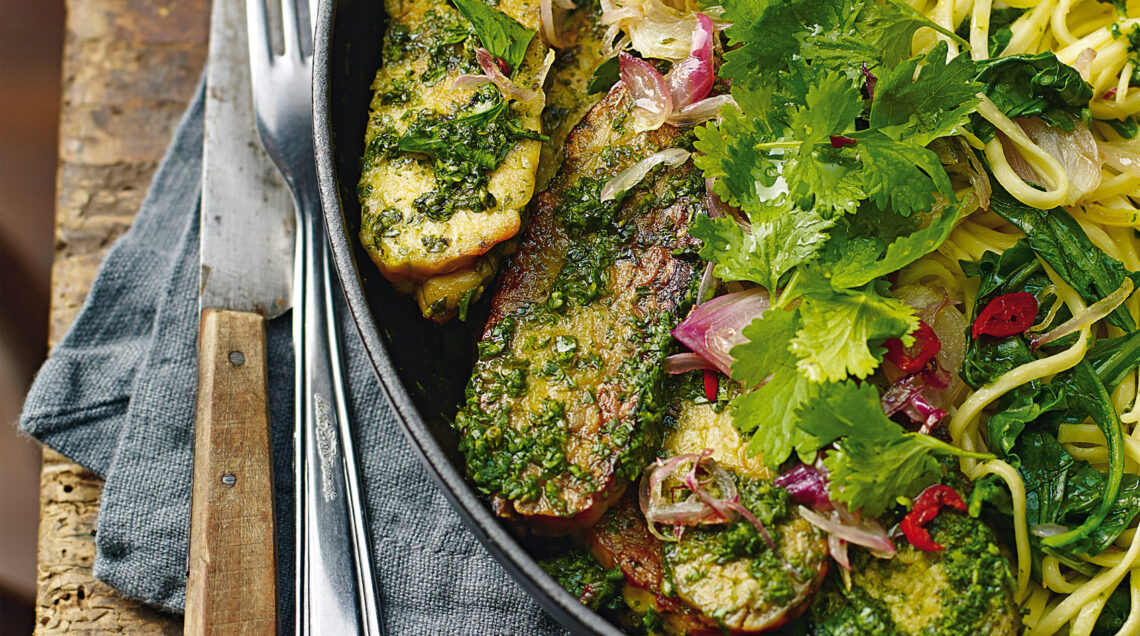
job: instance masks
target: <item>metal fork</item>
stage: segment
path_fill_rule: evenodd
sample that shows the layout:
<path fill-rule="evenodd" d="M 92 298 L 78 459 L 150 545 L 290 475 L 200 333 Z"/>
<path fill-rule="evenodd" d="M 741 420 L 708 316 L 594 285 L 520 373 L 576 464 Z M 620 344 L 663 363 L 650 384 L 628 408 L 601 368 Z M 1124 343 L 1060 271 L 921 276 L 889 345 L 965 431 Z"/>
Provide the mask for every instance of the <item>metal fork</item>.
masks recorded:
<path fill-rule="evenodd" d="M 273 52 L 266 0 L 247 0 L 246 11 L 248 24 L 254 109 L 260 138 L 292 192 L 297 210 L 293 330 L 297 374 L 295 411 L 296 551 L 295 621 L 297 634 L 314 635 L 382 634 L 374 574 L 343 383 L 338 323 L 333 313 L 333 293 L 342 294 L 330 276 L 329 248 L 321 210 L 313 150 L 312 84 L 312 32 L 307 22 L 312 9 L 306 0 L 267 0 L 280 3 L 283 53 Z"/>

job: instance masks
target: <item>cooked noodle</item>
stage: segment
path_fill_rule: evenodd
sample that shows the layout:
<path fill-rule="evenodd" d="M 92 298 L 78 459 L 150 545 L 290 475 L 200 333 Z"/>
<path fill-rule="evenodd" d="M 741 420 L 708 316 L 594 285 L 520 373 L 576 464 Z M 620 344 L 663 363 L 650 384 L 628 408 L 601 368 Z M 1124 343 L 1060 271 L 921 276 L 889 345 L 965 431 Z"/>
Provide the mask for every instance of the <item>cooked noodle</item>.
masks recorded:
<path fill-rule="evenodd" d="M 1053 51 L 1062 62 L 1076 67 L 1094 87 L 1090 128 L 1102 155 L 1140 156 L 1140 139 L 1124 139 L 1108 124 L 1095 120 L 1124 119 L 1140 114 L 1140 88 L 1133 80 L 1134 63 L 1129 60 L 1127 33 L 1139 27 L 1140 1 L 1130 0 L 1122 17 L 1112 4 L 1091 0 L 928 0 L 910 2 L 942 28 L 968 34 L 969 54 L 975 61 L 998 55 L 1031 54 Z M 1083 193 L 1076 192 L 1064 165 L 984 96 L 977 112 L 1000 132 L 982 148 L 975 138 L 969 142 L 982 150 L 1001 186 L 1023 203 L 1045 210 L 1064 205 L 1096 246 L 1131 270 L 1140 270 L 1140 242 L 1134 229 L 1140 227 L 1140 174 L 1121 161 L 1105 161 L 1098 185 Z M 1083 556 L 1083 574 L 1049 555 L 1040 559 L 1040 583 L 1031 580 L 1029 528 L 1026 519 L 1026 490 L 1018 471 L 1005 462 L 961 459 L 962 469 L 971 480 L 993 474 L 1006 483 L 1012 495 L 1018 593 L 1029 635 L 1044 636 L 1061 633 L 1090 635 L 1110 595 L 1119 588 L 1129 593 L 1129 615 L 1119 634 L 1140 634 L 1140 533 L 1131 528 L 1100 554 Z M 1002 252 L 1024 235 L 995 214 L 981 209 L 965 216 L 942 247 L 900 272 L 899 284 L 921 283 L 945 288 L 971 314 L 978 282 L 965 276 L 958 260 L 977 260 L 986 252 Z M 1123 333 L 1114 327 L 1095 325 L 1082 329 L 1076 343 L 1058 352 L 1011 370 L 985 386 L 962 396 L 948 426 L 954 443 L 969 450 L 986 450 L 983 432 L 988 408 L 1001 396 L 1026 383 L 1049 378 L 1074 366 L 1083 358 L 1094 333 L 1113 337 Z M 1134 369 L 1111 395 L 1124 435 L 1125 469 L 1133 473 L 1140 471 L 1140 374 Z M 1110 453 L 1103 432 L 1090 421 L 1061 427 L 1057 438 L 1070 454 L 1104 470 Z M 1010 41 L 1001 51 L 989 50 L 992 11 L 1013 7 L 1026 10 L 1010 27 Z M 1073 314 L 1086 308 L 1079 294 L 1045 266 L 1060 299 Z M 928 29 L 913 38 L 916 54 L 948 38 Z M 1027 165 L 1041 177 L 1037 185 L 1025 181 L 1013 164 Z M 1140 297 L 1134 296 L 1122 305 L 1135 317 L 1140 317 Z M 952 56 L 959 48 L 949 41 Z"/>

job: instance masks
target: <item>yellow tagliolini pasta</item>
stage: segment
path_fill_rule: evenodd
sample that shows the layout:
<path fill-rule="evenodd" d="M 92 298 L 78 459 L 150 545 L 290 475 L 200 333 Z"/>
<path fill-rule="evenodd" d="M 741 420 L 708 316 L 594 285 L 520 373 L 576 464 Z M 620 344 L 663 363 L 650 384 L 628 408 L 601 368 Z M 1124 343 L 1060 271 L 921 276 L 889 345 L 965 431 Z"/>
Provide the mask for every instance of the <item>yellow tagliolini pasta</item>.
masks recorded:
<path fill-rule="evenodd" d="M 1140 160 L 1140 137 L 1125 140 L 1105 119 L 1126 119 L 1140 113 L 1140 87 L 1134 83 L 1127 34 L 1140 27 L 1140 0 L 1128 0 L 1123 16 L 1112 3 L 1087 0 L 910 0 L 910 4 L 946 30 L 967 34 L 968 49 L 929 28 L 919 32 L 913 41 L 916 54 L 943 40 L 949 44 L 950 55 L 965 54 L 976 60 L 1008 55 L 1054 52 L 1059 60 L 1076 68 L 1094 88 L 1089 129 L 1102 165 L 1100 177 L 1080 184 L 1071 180 L 1064 165 L 1019 122 L 1009 119 L 984 95 L 977 113 L 1002 133 L 990 143 L 970 140 L 985 156 L 1001 186 L 1023 203 L 1042 209 L 1064 208 L 1075 218 L 1095 245 L 1131 270 L 1140 270 Z M 1012 495 L 1018 596 L 1024 610 L 1027 635 L 1090 634 L 1110 595 L 1121 587 L 1130 595 L 1130 613 L 1119 634 L 1140 634 L 1140 533 L 1131 528 L 1101 554 L 1084 556 L 1083 575 L 1048 555 L 1041 560 L 1040 584 L 1031 578 L 1029 530 L 1026 519 L 1026 490 L 1018 471 L 1004 461 L 962 459 L 962 470 L 972 479 L 994 474 L 1007 484 Z M 944 287 L 970 316 L 979 281 L 964 276 L 959 260 L 977 260 L 987 251 L 1002 252 L 1024 235 L 995 213 L 980 209 L 963 217 L 947 241 L 936 251 L 900 272 L 899 284 L 919 283 Z M 1118 329 L 1094 324 L 1081 330 L 1077 342 L 1062 351 L 1009 371 L 986 386 L 962 396 L 948 424 L 955 445 L 985 452 L 985 438 L 979 429 L 988 416 L 987 409 L 1003 395 L 1033 380 L 1046 380 L 1083 359 L 1093 335 L 1120 336 Z M 1140 474 L 1140 375 L 1134 370 L 1111 395 L 1124 433 L 1125 471 Z M 1061 427 L 1058 439 L 1073 456 L 1103 470 L 1107 467 L 1108 451 L 1103 433 L 1092 422 Z M 1001 51 L 989 50 L 992 12 L 1011 7 L 1025 10 L 1011 26 L 1009 42 Z M 1074 313 L 1086 308 L 1079 295 L 1046 266 L 1061 303 Z M 1135 318 L 1140 316 L 1140 295 L 1133 295 L 1124 305 Z M 1040 177 L 1033 185 L 1023 180 L 1026 164 Z"/>

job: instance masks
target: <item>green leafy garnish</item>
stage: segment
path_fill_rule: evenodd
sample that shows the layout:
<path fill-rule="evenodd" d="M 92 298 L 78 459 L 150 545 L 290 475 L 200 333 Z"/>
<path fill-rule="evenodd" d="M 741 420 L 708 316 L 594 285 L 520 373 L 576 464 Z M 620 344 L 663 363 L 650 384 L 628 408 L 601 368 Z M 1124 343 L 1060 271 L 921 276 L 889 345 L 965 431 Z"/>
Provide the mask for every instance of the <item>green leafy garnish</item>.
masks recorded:
<path fill-rule="evenodd" d="M 1127 276 L 1140 284 L 1140 274 L 1127 271 L 1121 262 L 1109 256 L 1094 245 L 1074 218 L 1065 209 L 1041 210 L 1023 204 L 996 186 L 991 199 L 991 209 L 1016 226 L 1027 235 L 1032 249 L 1053 268 L 1062 279 L 1076 290 L 1087 303 L 1095 302 L 1117 290 Z M 1137 326 L 1125 307 L 1120 306 L 1107 318 L 1108 322 L 1128 332 L 1134 331 Z"/>
<path fill-rule="evenodd" d="M 894 140 L 905 138 L 912 144 L 922 146 L 937 138 L 953 134 L 956 128 L 969 122 L 969 115 L 976 107 L 979 101 L 977 94 L 983 87 L 972 79 L 977 69 L 967 56 L 960 55 L 947 62 L 948 47 L 945 42 L 940 42 L 924 57 L 915 57 L 902 63 L 878 79 L 874 100 L 870 113 L 870 125 Z M 915 77 L 921 63 L 921 72 Z"/>
<path fill-rule="evenodd" d="M 878 393 L 872 385 L 849 382 L 814 385 L 812 395 L 799 410 L 800 427 L 817 438 L 821 447 L 837 442 L 837 449 L 829 451 L 823 461 L 829 472 L 831 497 L 869 515 L 880 515 L 897 497 L 914 495 L 922 488 L 937 480 L 943 469 L 938 457 L 950 456 L 989 457 L 982 454 L 968 452 L 926 435 L 907 432 L 883 414 Z"/>
<path fill-rule="evenodd" d="M 523 60 L 527 49 L 537 31 L 525 28 L 517 21 L 498 10 L 490 7 L 479 0 L 453 0 L 456 6 L 472 25 L 484 47 L 494 56 L 505 61 L 512 74 L 516 71 Z"/>
<path fill-rule="evenodd" d="M 700 251 L 702 258 L 715 264 L 715 274 L 722 279 L 752 281 L 768 289 L 777 289 L 779 279 L 794 267 L 810 260 L 828 238 L 824 233 L 835 221 L 822 218 L 816 212 L 798 212 L 794 214 L 783 214 L 772 220 L 752 225 L 749 232 L 733 219 L 702 216 L 696 218 L 689 232 L 704 243 Z"/>
<path fill-rule="evenodd" d="M 790 456 L 793 450 L 798 450 L 801 458 L 806 459 L 816 446 L 814 440 L 795 424 L 799 421 L 796 410 L 807 398 L 809 391 L 809 381 L 796 370 L 796 358 L 789 349 L 789 343 L 799 326 L 798 312 L 775 309 L 766 313 L 742 331 L 749 341 L 732 349 L 731 354 L 737 361 L 732 368 L 732 377 L 746 387 L 760 387 L 733 400 L 733 423 L 742 433 L 753 434 L 748 450 L 750 454 L 760 454 L 766 465 L 775 469 Z"/>
<path fill-rule="evenodd" d="M 796 366 L 804 376 L 815 382 L 836 382 L 851 376 L 864 379 L 877 367 L 883 351 L 881 344 L 887 338 L 909 333 L 918 327 L 918 319 L 909 305 L 895 299 L 881 296 L 871 289 L 829 294 L 813 294 L 805 297 L 801 305 L 802 326 L 791 343 L 791 349 L 799 358 Z M 910 346 L 914 340 L 904 335 L 904 346 Z"/>
<path fill-rule="evenodd" d="M 1085 118 L 1094 90 L 1073 67 L 1060 62 L 1052 52 L 1046 52 L 1035 55 L 1017 55 L 987 60 L 978 63 L 977 81 L 984 85 L 984 92 L 1004 114 L 1010 117 L 1039 117 L 1049 124 L 1067 131 L 1073 130 L 1075 123 Z M 994 128 L 986 122 L 978 122 L 975 129 L 980 138 L 987 141 L 993 137 Z"/>
<path fill-rule="evenodd" d="M 608 91 L 620 78 L 620 73 L 618 61 L 618 57 L 614 56 L 607 59 L 600 64 L 593 72 L 590 80 L 587 86 L 587 92 L 591 94 Z"/>

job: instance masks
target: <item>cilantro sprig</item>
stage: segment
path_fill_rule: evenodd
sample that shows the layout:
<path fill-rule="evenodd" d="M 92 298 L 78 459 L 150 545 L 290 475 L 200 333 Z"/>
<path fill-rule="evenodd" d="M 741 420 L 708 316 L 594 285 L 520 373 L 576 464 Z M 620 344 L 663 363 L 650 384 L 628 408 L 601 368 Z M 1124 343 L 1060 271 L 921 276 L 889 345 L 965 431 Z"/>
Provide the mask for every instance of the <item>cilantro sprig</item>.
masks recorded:
<path fill-rule="evenodd" d="M 772 291 L 773 308 L 741 332 L 749 340 L 733 349 L 732 377 L 749 389 L 733 401 L 735 424 L 750 440 L 749 450 L 775 469 L 795 452 L 806 461 L 818 450 L 825 453 L 836 498 L 873 514 L 934 479 L 940 467 L 937 457 L 962 453 L 928 436 L 907 433 L 883 414 L 877 389 L 867 380 L 878 368 L 888 338 L 900 338 L 907 347 L 919 322 L 911 307 L 891 297 L 887 276 L 935 250 L 950 234 L 962 211 L 949 175 L 929 144 L 969 126 L 984 86 L 974 80 L 979 70 L 968 54 L 949 58 L 947 45 L 941 42 L 924 55 L 909 56 L 914 31 L 925 26 L 965 44 L 902 2 L 866 0 L 788 0 L 777 3 L 728 0 L 723 3 L 729 44 L 720 72 L 738 105 L 696 131 L 696 161 L 720 197 L 741 210 L 748 224 L 729 218 L 698 218 L 689 231 L 704 243 L 700 253 L 723 281 L 751 281 Z M 866 86 L 867 69 L 878 81 Z"/>

